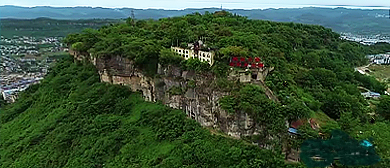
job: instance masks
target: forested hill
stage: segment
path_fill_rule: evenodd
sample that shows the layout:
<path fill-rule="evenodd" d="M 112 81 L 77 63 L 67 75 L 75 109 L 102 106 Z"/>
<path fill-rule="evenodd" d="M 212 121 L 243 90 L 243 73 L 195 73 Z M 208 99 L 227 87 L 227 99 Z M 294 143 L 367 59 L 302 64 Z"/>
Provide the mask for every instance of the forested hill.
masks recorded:
<path fill-rule="evenodd" d="M 71 60 L 64 61 L 53 68 L 43 82 L 28 89 L 15 104 L 2 107 L 0 115 L 0 140 L 1 158 L 0 166 L 5 167 L 182 167 L 291 167 L 299 165 L 285 165 L 282 155 L 282 149 L 299 149 L 305 140 L 315 138 L 330 139 L 332 130 L 342 130 L 354 139 L 354 143 L 343 143 L 345 139 L 339 139 L 338 143 L 317 143 L 321 149 L 317 151 L 303 151 L 302 160 L 309 161 L 304 163 L 321 162 L 321 165 L 330 165 L 335 157 L 339 160 L 333 164 L 339 167 L 370 165 L 375 164 L 379 167 L 390 167 L 389 143 L 390 139 L 389 110 L 390 98 L 385 97 L 377 102 L 367 101 L 362 97 L 358 88 L 363 87 L 373 91 L 383 93 L 387 85 L 379 82 L 374 78 L 355 72 L 353 68 L 368 63 L 364 55 L 390 51 L 390 44 L 378 44 L 371 47 L 340 39 L 338 34 L 322 26 L 254 20 L 224 11 L 214 13 L 196 14 L 157 20 L 135 20 L 128 19 L 126 23 L 104 26 L 98 30 L 86 29 L 83 33 L 69 35 L 65 41 L 78 53 L 100 58 L 109 58 L 115 56 L 129 58 L 147 77 L 160 78 L 156 73 L 157 64 L 178 66 L 183 69 L 214 77 L 215 88 L 227 91 L 231 94 L 220 99 L 220 106 L 230 113 L 247 113 L 263 130 L 250 137 L 242 137 L 247 143 L 220 136 L 213 136 L 193 121 L 185 119 L 183 112 L 165 107 L 158 103 L 150 103 L 142 101 L 140 96 L 130 93 L 127 88 L 101 83 L 95 69 L 90 65 L 73 64 Z M 275 68 L 266 78 L 265 83 L 281 101 L 275 102 L 266 97 L 261 87 L 253 84 L 245 84 L 229 80 L 228 74 L 239 69 L 229 67 L 229 62 L 232 57 L 260 57 L 266 66 Z M 215 61 L 213 66 L 195 59 L 184 60 L 169 49 L 173 45 L 185 46 L 201 38 L 205 45 L 216 52 Z M 293 122 L 297 119 L 315 119 L 319 125 L 319 129 L 314 129 L 308 124 L 298 127 L 300 136 L 292 138 L 288 135 L 285 121 Z M 379 163 L 375 153 L 356 155 L 356 146 L 347 146 L 352 144 L 363 139 L 369 140 L 376 147 L 371 147 L 381 158 Z M 252 142 L 272 146 L 271 150 L 262 150 L 250 145 Z M 323 156 L 328 160 L 316 161 L 312 160 L 312 156 Z"/>
<path fill-rule="evenodd" d="M 90 64 L 73 63 L 73 58 L 69 57 L 56 65 L 41 83 L 30 87 L 22 94 L 16 103 L 2 108 L 0 114 L 0 168 L 18 167 L 23 168 L 27 167 L 96 168 L 143 167 L 164 167 L 168 168 L 179 167 L 271 167 L 276 168 L 299 167 L 292 165 L 286 165 L 281 154 L 268 150 L 263 150 L 239 140 L 235 140 L 218 135 L 213 135 L 193 120 L 188 119 L 182 111 L 169 108 L 161 104 L 156 104 L 144 101 L 140 95 L 131 92 L 126 87 L 101 83 L 94 67 Z"/>
<path fill-rule="evenodd" d="M 251 10 L 235 9 L 227 9 L 227 11 L 241 15 L 246 16 L 251 19 L 257 19 L 286 22 L 293 22 L 311 24 L 316 24 L 331 28 L 339 32 L 347 32 L 361 34 L 385 34 L 390 35 L 390 21 L 388 13 L 388 10 L 377 9 L 375 10 L 362 9 L 330 8 L 308 7 L 306 8 L 294 8 L 290 9 L 286 8 L 278 9 L 255 9 Z M 119 9 L 81 7 L 34 7 L 30 8 L 13 6 L 0 6 L 1 15 L 0 18 L 31 19 L 42 17 L 45 17 L 55 19 L 91 19 L 98 18 L 121 19 L 131 17 L 131 11 L 134 10 L 135 17 L 138 19 L 157 19 L 169 17 L 180 16 L 197 12 L 202 13 L 207 12 L 205 11 L 214 12 L 221 9 L 215 8 L 192 9 L 176 10 L 147 9 L 117 8 Z"/>
<path fill-rule="evenodd" d="M 230 91 L 231 95 L 220 99 L 221 107 L 232 113 L 244 111 L 251 115 L 267 131 L 259 133 L 255 141 L 264 141 L 267 134 L 283 133 L 284 120 L 293 121 L 304 118 L 313 118 L 321 123 L 321 129 L 314 131 L 306 130 L 307 134 L 297 142 L 293 140 L 289 141 L 296 149 L 304 139 L 319 137 L 319 133 L 326 136 L 330 136 L 330 130 L 341 129 L 356 138 L 356 132 L 375 126 L 369 123 L 373 117 L 380 121 L 384 119 L 382 115 L 370 116 L 369 114 L 375 111 L 361 95 L 358 86 L 364 87 L 370 90 L 383 93 L 387 85 L 379 82 L 374 78 L 354 72 L 354 67 L 367 64 L 366 54 L 378 53 L 390 51 L 390 44 L 379 44 L 372 46 L 364 46 L 358 43 L 343 40 L 339 38 L 339 34 L 321 26 L 290 23 L 282 23 L 259 20 L 253 20 L 224 11 L 202 14 L 197 13 L 180 17 L 166 18 L 157 21 L 151 20 L 139 20 L 135 21 L 128 19 L 126 24 L 119 24 L 95 30 L 89 29 L 80 34 L 69 35 L 65 40 L 74 50 L 94 57 L 107 58 L 114 56 L 125 57 L 133 61 L 146 75 L 155 76 L 158 62 L 164 66 L 171 64 L 189 70 L 194 70 L 199 73 L 211 73 L 216 77 L 215 81 L 218 89 Z M 227 80 L 231 70 L 229 63 L 232 56 L 245 57 L 260 57 L 266 67 L 275 67 L 274 71 L 267 77 L 265 83 L 279 97 L 280 103 L 265 100 L 261 89 L 250 85 L 237 84 L 236 82 Z M 206 46 L 216 51 L 215 62 L 212 68 L 198 60 L 181 60 L 180 56 L 170 52 L 171 45 L 186 47 L 190 43 L 203 38 Z M 383 139 L 375 139 L 374 143 L 384 150 L 378 153 L 384 158 L 381 163 L 390 157 L 386 151 Z M 280 141 L 275 143 L 280 145 L 285 143 Z"/>

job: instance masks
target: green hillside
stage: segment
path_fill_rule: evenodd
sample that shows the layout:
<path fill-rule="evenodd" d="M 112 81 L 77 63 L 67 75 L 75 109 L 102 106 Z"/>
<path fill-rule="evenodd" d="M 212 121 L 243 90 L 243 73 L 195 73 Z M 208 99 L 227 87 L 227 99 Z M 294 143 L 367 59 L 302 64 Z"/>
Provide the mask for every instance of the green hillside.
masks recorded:
<path fill-rule="evenodd" d="M 208 167 L 286 167 L 282 156 L 269 150 L 261 150 L 255 146 L 246 144 L 241 141 L 218 136 L 212 135 L 193 120 L 187 119 L 183 112 L 169 108 L 157 103 L 145 102 L 139 94 L 132 93 L 125 87 L 100 83 L 98 75 L 92 65 L 75 64 L 70 57 L 55 66 L 41 84 L 30 87 L 20 98 L 16 103 L 1 109 L 0 116 L 1 120 L 0 143 L 0 167 L 6 168 L 13 167 L 67 167 L 71 168 L 106 167 L 116 168 L 121 167 Z"/>
<path fill-rule="evenodd" d="M 289 23 L 281 23 L 259 20 L 253 20 L 223 11 L 202 14 L 196 13 L 181 17 L 165 18 L 157 21 L 149 20 L 133 21 L 129 18 L 126 24 L 120 24 L 96 30 L 86 30 L 80 34 L 69 35 L 65 41 L 72 45 L 73 49 L 83 53 L 90 53 L 96 57 L 109 57 L 117 55 L 131 59 L 147 74 L 152 76 L 156 74 L 157 63 L 179 65 L 180 59 L 166 51 L 171 45 L 185 47 L 189 43 L 202 38 L 208 47 L 216 50 L 215 64 L 210 68 L 193 60 L 187 61 L 181 61 L 180 66 L 185 69 L 193 69 L 201 73 L 210 73 L 217 76 L 217 84 L 220 89 L 231 91 L 232 95 L 221 99 L 221 107 L 230 112 L 248 112 L 263 129 L 259 137 L 248 137 L 256 142 L 263 142 L 268 135 L 284 133 L 281 129 L 285 125 L 281 121 L 286 120 L 291 122 L 303 118 L 313 118 L 319 122 L 321 128 L 315 131 L 308 129 L 301 128 L 302 134 L 297 140 L 291 139 L 286 142 L 293 148 L 298 148 L 305 139 L 313 138 L 329 138 L 333 129 L 341 129 L 356 138 L 359 126 L 371 126 L 371 117 L 383 122 L 383 115 L 369 116 L 376 109 L 371 109 L 368 103 L 360 94 L 357 86 L 362 86 L 376 92 L 383 93 L 387 84 L 379 82 L 374 78 L 362 75 L 353 71 L 355 66 L 365 65 L 368 61 L 365 57 L 366 54 L 379 53 L 390 51 L 390 44 L 380 44 L 372 46 L 364 46 L 358 43 L 341 40 L 339 34 L 321 26 Z M 226 79 L 230 71 L 229 62 L 232 56 L 245 57 L 260 57 L 267 67 L 275 67 L 274 71 L 267 77 L 265 83 L 279 97 L 280 103 L 275 103 L 264 100 L 263 91 L 249 85 L 237 84 Z M 273 142 L 285 146 L 286 141 Z M 381 140 L 375 139 L 373 143 L 379 145 Z M 389 154 L 381 153 L 383 158 L 388 158 Z"/>
<path fill-rule="evenodd" d="M 126 23 L 105 26 L 97 30 L 87 29 L 81 33 L 69 35 L 65 40 L 75 51 L 101 58 L 116 56 L 128 57 L 147 75 L 156 78 L 157 62 L 164 66 L 168 64 L 216 77 L 215 84 L 217 89 L 232 92 L 220 100 L 221 107 L 230 113 L 247 112 L 262 129 L 257 136 L 242 137 L 245 141 L 232 140 L 223 136 L 213 136 L 194 121 L 186 119 L 185 114 L 178 110 L 173 110 L 156 103 L 144 102 L 140 96 L 129 92 L 128 88 L 100 83 L 94 68 L 90 65 L 74 64 L 70 59 L 58 64 L 41 84 L 29 88 L 16 103 L 2 108 L 0 114 L 0 154 L 2 167 L 151 167 L 285 167 L 294 165 L 285 165 L 281 149 L 298 149 L 308 139 L 330 139 L 332 130 L 342 130 L 354 139 L 344 138 L 353 144 L 358 144 L 356 140 L 366 139 L 375 145 L 375 152 L 382 158 L 374 167 L 390 167 L 390 158 L 388 144 L 390 140 L 389 117 L 390 98 L 383 97 L 376 108 L 371 108 L 368 103 L 360 94 L 358 86 L 362 86 L 376 92 L 383 93 L 387 85 L 378 81 L 374 78 L 355 72 L 353 68 L 368 63 L 364 55 L 390 51 L 390 45 L 364 46 L 357 43 L 341 40 L 339 34 L 321 26 L 254 20 L 223 11 L 201 15 L 197 13 L 185 16 L 155 20 L 138 20 L 134 22 L 129 18 Z M 227 80 L 230 71 L 229 61 L 232 56 L 245 57 L 260 57 L 267 68 L 272 67 L 276 68 L 267 76 L 265 83 L 281 102 L 271 100 L 266 97 L 262 88 L 253 84 L 245 84 Z M 216 51 L 215 63 L 212 67 L 197 60 L 183 60 L 167 49 L 173 45 L 184 46 L 202 38 L 208 47 Z M 312 118 L 318 121 L 320 128 L 313 130 L 308 123 L 298 128 L 300 136 L 294 138 L 288 136 L 285 121 L 291 121 Z M 377 161 L 364 162 L 364 155 L 353 155 L 339 144 L 326 144 L 343 153 L 341 160 L 349 165 L 367 165 Z M 273 146 L 272 150 L 261 150 L 256 146 L 248 145 L 252 142 Z M 171 91 L 177 94 L 182 94 L 179 88 Z M 305 155 L 305 160 L 311 160 L 310 153 Z M 344 142 L 339 139 L 322 142 Z M 344 167 L 336 160 L 335 165 Z M 329 165 L 333 160 L 328 161 L 324 162 Z M 326 158 L 335 158 L 328 154 Z"/>

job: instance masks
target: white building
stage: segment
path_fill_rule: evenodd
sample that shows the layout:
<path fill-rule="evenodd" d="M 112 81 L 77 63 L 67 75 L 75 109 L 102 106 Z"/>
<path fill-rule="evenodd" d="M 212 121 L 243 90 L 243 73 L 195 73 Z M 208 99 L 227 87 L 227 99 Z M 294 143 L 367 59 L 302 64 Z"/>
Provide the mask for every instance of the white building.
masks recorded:
<path fill-rule="evenodd" d="M 379 54 L 377 55 L 371 55 L 367 56 L 368 60 L 369 58 L 371 62 L 375 64 L 390 64 L 390 54 Z"/>
<path fill-rule="evenodd" d="M 200 49 L 197 55 L 194 50 L 190 49 L 186 49 L 178 47 L 171 47 L 172 51 L 173 51 L 177 53 L 181 56 L 186 60 L 187 60 L 191 58 L 196 58 L 203 62 L 206 62 L 210 64 L 210 66 L 213 65 L 214 61 L 214 55 L 216 55 L 212 52 L 210 52 L 200 51 Z"/>
<path fill-rule="evenodd" d="M 379 98 L 380 96 L 380 94 L 379 93 L 368 91 L 370 92 L 365 92 L 360 94 L 366 98 Z"/>

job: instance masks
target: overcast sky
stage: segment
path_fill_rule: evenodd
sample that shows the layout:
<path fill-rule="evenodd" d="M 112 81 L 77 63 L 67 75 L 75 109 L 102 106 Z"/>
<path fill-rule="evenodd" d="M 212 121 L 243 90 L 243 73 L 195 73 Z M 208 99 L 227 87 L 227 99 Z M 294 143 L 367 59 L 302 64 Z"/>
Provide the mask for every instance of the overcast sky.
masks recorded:
<path fill-rule="evenodd" d="M 194 8 L 219 7 L 222 3 L 223 8 L 233 9 L 233 8 L 237 9 L 241 8 L 246 9 L 269 8 L 292 7 L 319 6 L 331 5 L 338 6 L 379 6 L 389 8 L 390 6 L 390 0 L 266 0 L 268 1 L 262 0 L 0 0 L 0 5 L 9 5 L 26 6 L 30 7 L 35 6 L 73 6 L 82 6 L 101 7 L 118 8 L 122 7 L 137 8 L 143 8 L 141 9 L 150 8 L 175 9 Z"/>

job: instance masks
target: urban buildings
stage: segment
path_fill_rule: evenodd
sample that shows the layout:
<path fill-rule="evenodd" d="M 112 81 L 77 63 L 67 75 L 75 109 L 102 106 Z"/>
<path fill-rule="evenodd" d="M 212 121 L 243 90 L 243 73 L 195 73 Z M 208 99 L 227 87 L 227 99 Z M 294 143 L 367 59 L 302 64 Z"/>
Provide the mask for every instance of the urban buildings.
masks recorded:
<path fill-rule="evenodd" d="M 7 38 L 1 35 L 0 42 L 0 97 L 11 103 L 15 101 L 18 97 L 18 93 L 26 89 L 31 85 L 38 83 L 46 74 L 51 63 L 55 61 L 56 57 L 54 56 L 48 56 L 48 53 L 52 53 L 62 51 L 66 51 L 66 49 L 60 41 L 61 37 L 52 37 L 40 38 L 15 36 L 11 38 Z"/>
<path fill-rule="evenodd" d="M 0 91 L 2 98 L 8 102 L 12 103 L 13 102 L 17 99 L 18 95 L 19 92 L 24 90 L 28 88 L 28 87 L 33 84 L 40 83 L 38 82 L 44 78 L 45 73 L 28 73 L 24 74 L 15 74 L 1 75 L 0 78 Z"/>
<path fill-rule="evenodd" d="M 367 57 L 370 61 L 371 63 L 376 64 L 390 64 L 390 53 L 386 53 L 388 54 L 382 54 L 372 55 L 368 55 Z"/>

